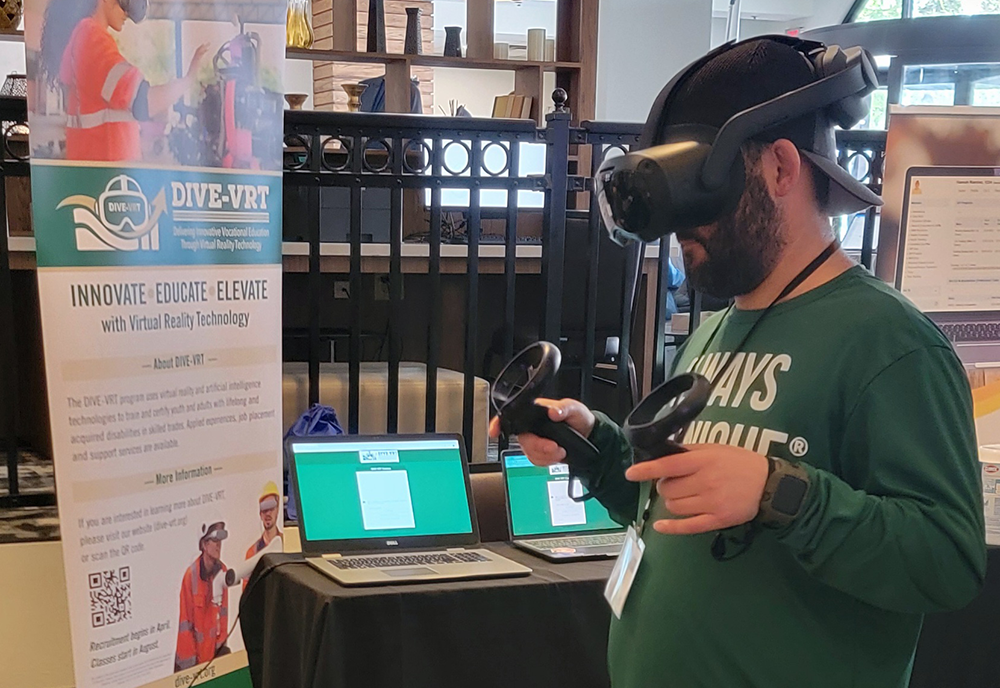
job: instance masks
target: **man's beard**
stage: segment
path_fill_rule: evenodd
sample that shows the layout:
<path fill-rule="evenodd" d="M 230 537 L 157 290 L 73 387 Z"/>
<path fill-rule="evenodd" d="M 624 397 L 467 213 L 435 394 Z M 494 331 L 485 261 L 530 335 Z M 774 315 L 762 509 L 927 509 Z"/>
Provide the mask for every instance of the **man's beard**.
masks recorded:
<path fill-rule="evenodd" d="M 685 265 L 688 282 L 694 289 L 718 298 L 726 299 L 747 294 L 756 289 L 773 270 L 779 259 L 784 245 L 780 235 L 781 214 L 769 193 L 761 175 L 755 171 L 748 171 L 745 189 L 737 208 L 732 212 L 718 221 L 715 231 L 708 235 L 688 235 L 683 238 L 699 242 L 704 250 L 705 258 L 699 265 L 693 267 L 685 254 Z"/>

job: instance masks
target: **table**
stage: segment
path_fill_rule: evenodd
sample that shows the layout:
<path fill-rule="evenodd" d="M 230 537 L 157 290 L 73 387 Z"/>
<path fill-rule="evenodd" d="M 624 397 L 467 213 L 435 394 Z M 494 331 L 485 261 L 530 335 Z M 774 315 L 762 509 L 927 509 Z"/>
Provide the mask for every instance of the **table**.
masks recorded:
<path fill-rule="evenodd" d="M 283 564 L 252 585 L 241 606 L 241 623 L 255 688 L 450 688 L 521 688 L 567 686 L 578 688 L 607 688 L 606 651 L 610 613 L 602 596 L 612 561 L 551 564 L 503 544 L 489 544 L 487 548 L 533 568 L 532 576 L 521 578 L 346 589 L 302 562 L 298 555 L 268 555 L 257 572 Z"/>
<path fill-rule="evenodd" d="M 997 659 L 1000 655 L 1000 573 L 1000 547 L 989 547 L 986 583 L 980 596 L 965 609 L 955 612 L 930 615 L 926 617 L 916 655 L 910 688 L 994 688 L 998 685 L 997 672 Z"/>

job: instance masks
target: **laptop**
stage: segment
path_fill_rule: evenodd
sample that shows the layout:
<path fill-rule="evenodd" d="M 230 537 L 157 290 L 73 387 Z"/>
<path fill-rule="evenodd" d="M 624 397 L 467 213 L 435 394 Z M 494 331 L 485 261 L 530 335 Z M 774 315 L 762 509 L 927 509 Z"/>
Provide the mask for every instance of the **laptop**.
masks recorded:
<path fill-rule="evenodd" d="M 1000 167 L 912 167 L 907 171 L 897 265 L 896 287 L 933 321 L 951 341 L 963 363 L 972 366 L 1000 362 Z"/>
<path fill-rule="evenodd" d="M 569 494 L 582 490 L 582 486 L 575 480 L 571 486 L 568 465 L 558 464 L 547 467 L 534 466 L 521 451 L 506 451 L 501 454 L 507 498 L 508 518 L 512 543 L 521 549 L 552 562 L 576 561 L 617 557 L 625 541 L 625 528 L 613 520 L 606 509 L 594 498 L 581 503 L 573 500 Z"/>
<path fill-rule="evenodd" d="M 463 440 L 457 435 L 421 435 L 305 437 L 288 439 L 286 447 L 291 459 L 292 483 L 298 506 L 300 535 L 304 557 L 311 566 L 345 586 L 364 586 L 528 575 L 532 570 L 479 546 L 478 530 L 470 494 L 470 481 Z"/>

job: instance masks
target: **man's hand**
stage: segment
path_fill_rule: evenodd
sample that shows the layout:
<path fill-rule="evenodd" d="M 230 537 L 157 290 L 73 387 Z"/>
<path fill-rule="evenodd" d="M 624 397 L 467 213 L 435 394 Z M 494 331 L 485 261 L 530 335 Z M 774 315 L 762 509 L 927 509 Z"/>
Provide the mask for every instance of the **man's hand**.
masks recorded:
<path fill-rule="evenodd" d="M 209 43 L 206 42 L 199 45 L 196 49 L 189 64 L 189 67 L 184 78 L 189 83 L 193 83 L 197 76 L 197 72 L 210 47 Z"/>
<path fill-rule="evenodd" d="M 592 412 L 579 401 L 568 399 L 559 400 L 537 399 L 536 404 L 547 407 L 550 420 L 557 422 L 564 422 L 584 437 L 589 437 L 594 427 L 596 420 Z M 553 441 L 533 434 L 522 434 L 517 437 L 521 447 L 530 461 L 537 466 L 547 466 L 565 461 L 566 451 Z M 490 426 L 490 436 L 494 438 L 499 437 L 500 431 L 499 417 L 493 417 Z"/>
<path fill-rule="evenodd" d="M 656 490 L 663 499 L 669 512 L 679 518 L 658 520 L 652 525 L 656 531 L 664 534 L 689 535 L 719 530 L 743 524 L 756 517 L 769 471 L 768 460 L 763 456 L 742 448 L 713 444 L 709 445 L 688 445 L 689 451 L 637 464 L 626 471 L 626 479 L 636 482 L 656 481 Z"/>

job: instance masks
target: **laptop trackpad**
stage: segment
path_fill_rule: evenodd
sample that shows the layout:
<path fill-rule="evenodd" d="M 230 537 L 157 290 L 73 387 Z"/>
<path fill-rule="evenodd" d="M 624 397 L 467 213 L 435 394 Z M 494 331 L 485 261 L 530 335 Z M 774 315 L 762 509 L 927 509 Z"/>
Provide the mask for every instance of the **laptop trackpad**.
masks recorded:
<path fill-rule="evenodd" d="M 394 577 L 410 577 L 415 576 L 435 574 L 435 571 L 426 567 L 411 567 L 409 568 L 396 568 L 382 569 L 383 572 L 389 576 Z"/>

